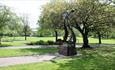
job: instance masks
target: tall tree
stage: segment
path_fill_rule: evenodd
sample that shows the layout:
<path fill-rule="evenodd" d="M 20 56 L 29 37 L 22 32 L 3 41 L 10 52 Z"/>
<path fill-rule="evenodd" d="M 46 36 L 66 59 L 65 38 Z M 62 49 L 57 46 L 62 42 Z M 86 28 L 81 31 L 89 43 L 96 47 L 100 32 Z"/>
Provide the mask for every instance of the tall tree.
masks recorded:
<path fill-rule="evenodd" d="M 63 2 L 60 0 L 59 1 L 57 0 L 55 1 L 51 1 L 51 3 L 47 4 L 44 6 L 43 7 L 42 13 L 40 18 L 38 22 L 40 27 L 45 29 L 49 29 L 55 32 L 56 40 L 57 42 L 58 37 L 57 39 L 58 35 L 58 32 L 57 31 L 61 29 L 62 31 L 63 25 L 63 21 L 62 14 L 62 10 L 63 12 L 65 8 L 66 9 L 64 5 L 65 5 L 64 2 Z"/>
<path fill-rule="evenodd" d="M 81 34 L 83 38 L 83 48 L 90 48 L 88 38 L 89 33 L 95 30 L 96 29 L 100 29 L 100 31 L 104 29 L 101 28 L 101 29 L 96 26 L 98 26 L 103 27 L 103 28 L 108 25 L 111 25 L 109 24 L 111 20 L 108 19 L 112 18 L 111 15 L 112 15 L 111 10 L 108 9 L 108 5 L 107 4 L 103 4 L 101 3 L 97 0 L 79 0 L 79 2 L 74 1 L 76 2 L 71 1 L 73 2 L 68 2 L 62 1 L 61 3 L 61 0 L 58 4 L 57 2 L 52 4 L 53 3 L 49 3 L 47 6 L 43 7 L 48 9 L 45 9 L 42 13 L 42 15 L 45 20 L 44 19 L 45 25 L 47 25 L 51 26 L 52 25 L 58 27 L 56 26 L 62 27 L 65 31 L 64 40 L 67 40 L 67 38 L 69 35 L 67 29 L 68 26 L 76 28 Z M 67 22 L 70 24 L 65 24 L 63 19 L 62 16 L 62 15 L 64 12 L 68 12 L 69 14 Z M 60 16 L 62 17 L 56 17 L 56 18 L 55 20 L 53 16 L 55 15 Z M 52 14 L 54 15 L 48 15 L 52 13 L 51 10 L 54 9 L 52 10 L 56 12 L 54 13 Z M 54 22 L 55 23 L 50 22 L 50 23 L 48 22 L 53 20 Z M 47 13 L 48 14 L 44 14 L 44 11 Z M 59 25 L 54 24 L 58 22 L 58 24 Z M 44 26 L 44 25 L 42 22 L 43 26 Z M 68 25 L 67 27 L 65 26 Z M 49 27 L 51 28 L 53 27 Z M 73 13 L 70 13 L 71 12 Z M 104 26 L 103 25 L 104 23 Z"/>
<path fill-rule="evenodd" d="M 79 30 L 79 31 L 82 35 L 83 39 L 83 48 L 87 48 L 91 46 L 89 46 L 88 36 L 90 32 L 96 28 L 98 29 L 97 25 L 99 24 L 100 27 L 102 27 L 104 26 L 100 24 L 102 21 L 107 19 L 110 18 L 110 14 L 111 14 L 109 10 L 108 11 L 107 6 L 106 4 L 102 4 L 96 0 L 83 0 L 78 3 L 75 3 L 77 4 L 73 6 L 73 9 L 75 9 L 75 11 L 70 17 L 71 22 L 73 26 L 74 27 Z M 105 22 L 102 24 L 106 25 L 104 24 L 109 22 L 109 21 L 108 19 L 108 21 L 103 21 Z"/>
<path fill-rule="evenodd" d="M 1 45 L 1 40 L 4 34 L 5 30 L 5 27 L 6 29 L 7 25 L 11 25 L 7 23 L 11 20 L 11 17 L 12 13 L 8 7 L 4 6 L 0 6 L 0 43 Z"/>

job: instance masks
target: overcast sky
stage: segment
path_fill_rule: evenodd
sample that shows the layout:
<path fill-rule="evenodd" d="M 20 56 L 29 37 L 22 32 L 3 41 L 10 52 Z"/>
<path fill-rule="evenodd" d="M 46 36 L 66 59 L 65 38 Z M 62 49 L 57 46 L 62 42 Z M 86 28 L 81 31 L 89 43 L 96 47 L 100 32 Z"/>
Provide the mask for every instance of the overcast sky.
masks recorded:
<path fill-rule="evenodd" d="M 28 15 L 29 16 L 29 20 L 31 28 L 35 28 L 39 25 L 36 25 L 38 19 L 41 12 L 41 10 L 40 10 L 42 6 L 43 5 L 47 3 L 48 2 L 50 1 L 48 0 L 0 0 L 0 4 L 1 3 L 5 5 L 10 7 L 11 9 L 12 10 L 18 14 L 20 16 L 24 14 Z"/>

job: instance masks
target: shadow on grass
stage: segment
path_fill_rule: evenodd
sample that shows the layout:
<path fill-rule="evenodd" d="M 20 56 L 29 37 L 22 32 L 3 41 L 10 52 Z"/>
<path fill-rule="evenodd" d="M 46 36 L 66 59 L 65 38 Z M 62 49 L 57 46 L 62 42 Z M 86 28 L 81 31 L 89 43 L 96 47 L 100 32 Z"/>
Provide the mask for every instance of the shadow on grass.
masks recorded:
<path fill-rule="evenodd" d="M 13 45 L 4 44 L 0 44 L 0 47 L 6 47 L 11 46 Z"/>
<path fill-rule="evenodd" d="M 94 50 L 88 50 L 90 49 L 85 50 L 81 50 L 81 53 L 84 54 L 78 57 L 75 56 L 70 58 L 65 59 L 58 61 L 54 60 L 56 61 L 50 61 L 53 63 L 57 64 L 59 66 L 57 70 L 115 70 L 115 48 L 109 48 L 111 47 L 107 48 L 109 47 L 102 49 L 104 48 L 98 48 Z"/>
<path fill-rule="evenodd" d="M 56 53 L 57 51 L 57 49 L 55 48 L 36 48 L 38 49 L 34 48 L 31 48 L 27 49 L 21 49 L 21 52 L 29 52 L 33 54 L 43 54 L 52 53 Z"/>

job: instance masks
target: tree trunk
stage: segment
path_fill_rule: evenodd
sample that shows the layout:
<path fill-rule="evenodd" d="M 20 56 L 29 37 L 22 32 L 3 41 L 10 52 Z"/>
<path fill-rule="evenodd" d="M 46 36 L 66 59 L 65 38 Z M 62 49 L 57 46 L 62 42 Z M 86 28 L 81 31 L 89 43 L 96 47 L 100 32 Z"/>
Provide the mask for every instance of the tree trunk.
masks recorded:
<path fill-rule="evenodd" d="M 106 36 L 106 38 L 109 39 L 109 35 L 107 31 Z"/>
<path fill-rule="evenodd" d="M 72 35 L 74 44 L 76 44 L 76 36 L 72 28 L 71 32 L 72 30 Z"/>
<path fill-rule="evenodd" d="M 82 34 L 83 38 L 83 44 L 82 48 L 92 48 L 89 46 L 88 35 L 89 34 Z"/>
<path fill-rule="evenodd" d="M 98 32 L 99 44 L 102 44 L 101 39 L 101 34 L 99 33 Z"/>
<path fill-rule="evenodd" d="M 67 41 L 68 33 L 69 35 L 68 30 L 66 24 L 64 22 L 64 29 L 65 35 L 64 33 L 63 41 L 66 42 Z"/>
<path fill-rule="evenodd" d="M 2 37 L 0 37 L 0 46 L 2 43 L 1 44 L 2 41 Z"/>
<path fill-rule="evenodd" d="M 27 40 L 27 35 L 25 31 L 25 40 Z"/>
<path fill-rule="evenodd" d="M 55 39 L 56 43 L 58 39 L 58 34 L 56 30 L 55 31 Z"/>

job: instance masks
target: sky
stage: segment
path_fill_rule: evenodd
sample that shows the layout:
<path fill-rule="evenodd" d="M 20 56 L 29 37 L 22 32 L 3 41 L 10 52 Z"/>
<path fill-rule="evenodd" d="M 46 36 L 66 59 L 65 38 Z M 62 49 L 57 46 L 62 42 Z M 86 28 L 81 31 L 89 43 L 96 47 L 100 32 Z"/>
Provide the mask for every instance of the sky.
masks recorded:
<path fill-rule="evenodd" d="M 12 11 L 13 10 L 16 14 L 17 13 L 18 16 L 27 15 L 28 15 L 29 19 L 29 23 L 30 27 L 34 29 L 38 27 L 38 25 L 36 24 L 41 12 L 41 7 L 45 4 L 49 2 L 49 0 L 0 0 L 0 3 L 10 7 Z"/>

